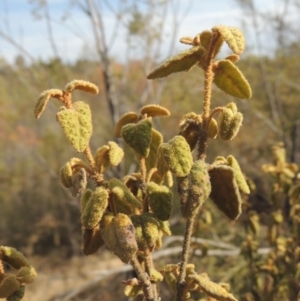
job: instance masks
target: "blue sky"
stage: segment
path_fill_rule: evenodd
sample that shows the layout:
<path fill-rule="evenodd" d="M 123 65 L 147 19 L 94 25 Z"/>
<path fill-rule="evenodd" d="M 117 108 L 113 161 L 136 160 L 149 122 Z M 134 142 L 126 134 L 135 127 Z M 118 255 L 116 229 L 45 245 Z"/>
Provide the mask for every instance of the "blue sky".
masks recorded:
<path fill-rule="evenodd" d="M 89 57 L 95 55 L 94 41 L 90 21 L 77 6 L 71 6 L 69 0 L 49 0 L 49 11 L 52 22 L 52 29 L 59 55 L 64 61 L 71 62 L 75 61 L 79 57 Z M 0 31 L 4 33 L 20 45 L 35 58 L 47 59 L 54 56 L 47 29 L 47 25 L 44 19 L 38 19 L 33 16 L 34 5 L 25 0 L 0 0 Z M 255 51 L 255 46 L 253 38 L 253 34 L 247 25 L 247 17 L 243 15 L 239 6 L 234 0 L 174 0 L 179 6 L 179 17 L 183 18 L 183 12 L 188 11 L 180 25 L 177 36 L 177 40 L 182 36 L 192 35 L 192 36 L 205 29 L 209 29 L 218 24 L 223 24 L 241 27 L 243 22 L 243 29 L 246 29 L 249 48 Z M 115 41 L 111 50 L 112 55 L 119 60 L 123 60 L 126 49 L 125 32 L 124 28 L 119 27 Z M 13 62 L 16 55 L 20 54 L 20 50 L 13 46 L 0 36 L 0 58 L 3 58 L 9 62 Z M 111 11 L 104 7 L 102 11 L 106 34 L 108 38 L 112 36 L 115 19 Z M 281 0 L 255 0 L 260 9 L 267 11 L 280 11 Z M 165 22 L 165 49 L 162 49 L 161 55 L 166 56 L 168 45 L 172 30 L 172 18 L 167 14 Z M 115 0 L 107 1 L 113 5 L 118 2 Z M 136 49 L 135 54 L 138 58 L 140 49 Z M 175 48 L 182 49 L 178 42 Z M 64 15 L 67 19 L 63 20 Z"/>

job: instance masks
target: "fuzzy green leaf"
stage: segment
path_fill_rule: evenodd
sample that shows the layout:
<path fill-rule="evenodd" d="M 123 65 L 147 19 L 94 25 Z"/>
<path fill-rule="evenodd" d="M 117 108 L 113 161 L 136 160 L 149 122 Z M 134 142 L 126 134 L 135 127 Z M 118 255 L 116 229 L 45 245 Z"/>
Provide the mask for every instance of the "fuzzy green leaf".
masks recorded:
<path fill-rule="evenodd" d="M 165 77 L 173 73 L 179 72 L 186 71 L 190 70 L 193 66 L 199 62 L 201 58 L 205 53 L 206 49 L 201 46 L 196 46 L 182 52 L 177 55 L 170 58 L 158 67 L 148 75 L 147 79 L 153 79 Z"/>
<path fill-rule="evenodd" d="M 34 268 L 32 266 L 30 267 L 23 267 L 20 269 L 18 271 L 16 275 L 18 280 L 21 282 L 19 283 L 32 283 L 36 277 L 37 275 L 37 274 Z"/>
<path fill-rule="evenodd" d="M 252 97 L 252 92 L 249 84 L 241 72 L 231 61 L 227 60 L 221 60 L 216 63 L 214 70 L 214 83 L 222 90 L 226 93 L 235 97 L 243 99 L 248 99 Z"/>
<path fill-rule="evenodd" d="M 211 38 L 212 38 L 212 32 L 210 30 L 206 30 L 200 33 L 200 42 L 203 47 L 207 50 L 208 50 Z"/>
<path fill-rule="evenodd" d="M 119 213 L 115 217 L 111 218 L 109 222 L 105 224 L 104 228 L 101 229 L 101 233 L 104 241 L 108 248 L 116 254 L 124 263 L 128 263 L 132 257 L 138 250 L 137 243 L 135 236 L 135 229 L 130 219 L 127 215 Z"/>
<path fill-rule="evenodd" d="M 108 205 L 108 193 L 106 189 L 102 187 L 97 187 L 93 193 L 91 195 L 90 199 L 86 202 L 86 199 L 82 199 L 82 201 L 87 203 L 84 205 L 83 203 L 82 206 L 84 209 L 82 213 L 81 218 L 82 226 L 87 229 L 91 229 L 95 228 L 100 221 Z M 85 198 L 87 197 L 87 194 L 84 194 Z"/>
<path fill-rule="evenodd" d="M 45 91 L 40 94 L 38 99 L 34 110 L 34 114 L 35 118 L 39 118 L 45 109 L 47 105 L 47 104 L 52 97 L 56 98 L 60 99 L 59 98 L 63 96 L 63 92 L 61 90 L 55 89 L 51 89 Z"/>
<path fill-rule="evenodd" d="M 96 151 L 94 158 L 95 162 L 95 166 L 98 172 L 103 173 L 105 172 L 110 165 L 110 161 L 109 156 L 110 147 L 108 145 L 104 145 L 104 146 L 99 147 Z"/>
<path fill-rule="evenodd" d="M 217 121 L 213 118 L 212 118 L 209 124 L 208 130 L 208 134 L 209 138 L 215 139 L 217 137 L 218 131 L 218 125 Z"/>
<path fill-rule="evenodd" d="M 160 145 L 158 152 L 159 152 L 158 163 L 158 170 L 160 174 L 159 165 L 161 164 L 168 167 L 171 172 L 178 177 L 184 177 L 189 173 L 193 163 L 193 160 L 189 145 L 186 141 L 184 137 L 180 136 L 175 136 L 175 137 L 168 142 L 169 143 L 164 143 Z"/>
<path fill-rule="evenodd" d="M 20 289 L 20 282 L 17 280 L 16 275 L 8 275 L 1 281 L 0 286 L 0 298 L 6 298 L 10 296 L 14 293 Z"/>
<path fill-rule="evenodd" d="M 122 136 L 124 140 L 136 153 L 142 157 L 146 157 L 149 155 L 152 136 L 152 122 L 147 118 L 135 124 L 130 123 L 122 127 Z"/>
<path fill-rule="evenodd" d="M 31 266 L 29 262 L 22 253 L 18 251 L 15 248 L 2 246 L 0 248 L 0 259 L 7 263 L 8 264 L 13 268 L 15 269 L 19 269 L 25 266 L 28 267 L 30 267 Z"/>
<path fill-rule="evenodd" d="M 219 116 L 218 129 L 219 137 L 224 140 L 229 141 L 233 139 L 237 134 L 242 124 L 243 119 L 243 115 L 239 112 L 233 113 L 231 109 L 226 107 L 225 107 Z"/>
<path fill-rule="evenodd" d="M 238 55 L 242 53 L 244 51 L 245 47 L 245 40 L 243 34 L 238 28 L 219 25 L 220 26 L 216 26 L 211 30 L 216 31 L 218 31 L 224 40 L 225 40 L 229 47 L 234 53 Z"/>
<path fill-rule="evenodd" d="M 149 205 L 155 216 L 157 216 L 161 221 L 165 221 L 169 219 L 171 215 L 173 205 L 172 202 L 172 193 L 168 187 L 161 185 L 159 185 L 153 182 L 149 182 L 146 189 L 149 201 Z"/>
<path fill-rule="evenodd" d="M 94 192 L 90 189 L 86 189 L 84 193 L 82 195 L 80 200 L 81 210 L 81 215 L 84 212 L 86 205 L 89 201 L 93 193 Z"/>
<path fill-rule="evenodd" d="M 211 185 L 207 169 L 207 165 L 202 160 L 198 160 L 194 162 L 194 163 L 189 174 L 185 177 L 177 177 L 178 191 L 180 198 L 180 206 L 181 212 L 184 217 L 189 218 L 193 216 L 197 213 L 199 209 L 208 197 L 211 191 Z"/>
<path fill-rule="evenodd" d="M 131 216 L 131 219 L 136 230 L 136 238 L 138 245 L 139 251 L 143 251 L 147 249 L 152 250 L 155 246 L 158 239 L 159 239 L 160 225 L 156 218 L 152 215 L 148 213 L 144 213 L 146 214 L 139 215 L 135 215 Z"/>
<path fill-rule="evenodd" d="M 108 144 L 110 149 L 109 150 L 109 160 L 111 165 L 116 166 L 120 163 L 124 155 L 124 153 L 123 149 L 118 146 L 118 144 L 112 141 L 109 141 Z"/>
<path fill-rule="evenodd" d="M 92 124 L 90 107 L 85 103 L 81 101 L 73 103 L 73 109 L 67 109 L 66 107 L 62 107 L 57 114 L 57 119 L 61 126 L 66 136 L 71 143 L 74 148 L 79 152 L 83 152 L 87 147 L 89 143 L 90 138 L 92 134 Z"/>

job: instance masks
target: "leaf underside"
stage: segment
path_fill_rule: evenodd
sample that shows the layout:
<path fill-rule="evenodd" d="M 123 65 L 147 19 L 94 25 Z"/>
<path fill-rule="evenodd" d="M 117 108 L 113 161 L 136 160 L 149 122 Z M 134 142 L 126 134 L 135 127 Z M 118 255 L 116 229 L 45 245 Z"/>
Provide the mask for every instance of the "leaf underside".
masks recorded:
<path fill-rule="evenodd" d="M 167 76 L 173 73 L 179 72 L 186 71 L 190 70 L 195 64 L 197 64 L 206 51 L 204 47 L 200 46 L 196 46 L 191 48 L 176 55 L 170 58 L 158 67 L 148 75 L 147 79 L 151 79 L 162 78 Z"/>
<path fill-rule="evenodd" d="M 249 84 L 241 72 L 231 61 L 227 60 L 220 60 L 217 64 L 215 69 L 214 82 L 218 87 L 226 93 L 232 96 L 243 99 L 248 99 L 252 97 L 252 92 Z"/>

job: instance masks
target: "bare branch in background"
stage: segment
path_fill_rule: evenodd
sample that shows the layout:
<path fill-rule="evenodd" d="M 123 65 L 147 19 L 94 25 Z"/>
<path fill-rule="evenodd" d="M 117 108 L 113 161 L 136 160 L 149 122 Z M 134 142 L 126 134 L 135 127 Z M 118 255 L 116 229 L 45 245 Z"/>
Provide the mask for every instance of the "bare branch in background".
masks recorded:
<path fill-rule="evenodd" d="M 15 41 L 12 37 L 1 30 L 0 31 L 0 37 L 1 37 L 20 51 L 20 53 L 26 57 L 33 63 L 35 60 L 35 59 L 22 45 Z"/>
<path fill-rule="evenodd" d="M 92 0 L 86 0 L 87 9 L 84 5 L 80 4 L 80 6 L 83 10 L 90 18 L 97 50 L 101 63 L 101 69 L 103 77 L 104 84 L 105 90 L 105 94 L 111 116 L 113 126 L 117 121 L 119 116 L 118 111 L 118 102 L 116 98 L 115 87 L 113 82 L 113 78 L 111 68 L 111 62 L 109 57 L 108 46 L 106 43 L 105 32 L 104 26 L 101 14 L 97 9 L 95 2 Z"/>
<path fill-rule="evenodd" d="M 54 56 L 58 58 L 59 56 L 53 33 L 51 21 L 49 10 L 48 2 L 45 0 L 44 3 L 44 7 L 45 17 L 47 25 L 47 29 L 50 43 L 54 54 Z"/>

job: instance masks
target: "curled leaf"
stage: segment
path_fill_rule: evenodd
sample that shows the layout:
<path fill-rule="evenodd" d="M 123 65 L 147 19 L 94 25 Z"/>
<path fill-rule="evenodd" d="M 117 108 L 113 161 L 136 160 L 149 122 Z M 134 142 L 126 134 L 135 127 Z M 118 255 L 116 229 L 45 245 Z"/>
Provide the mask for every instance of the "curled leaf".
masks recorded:
<path fill-rule="evenodd" d="M 180 42 L 184 44 L 191 45 L 193 45 L 193 38 L 191 37 L 182 37 L 181 39 L 180 37 Z"/>
<path fill-rule="evenodd" d="M 251 193 L 248 185 L 242 172 L 237 160 L 231 155 L 230 154 L 227 158 L 228 165 L 232 167 L 234 171 L 236 181 L 241 191 L 242 191 L 247 194 Z"/>
<path fill-rule="evenodd" d="M 212 38 L 212 32 L 210 30 L 206 30 L 202 32 L 201 31 L 200 37 L 200 41 L 202 46 L 207 50 L 208 50 L 211 38 Z"/>
<path fill-rule="evenodd" d="M 117 166 L 121 161 L 124 155 L 124 153 L 123 149 L 118 146 L 118 144 L 112 141 L 109 141 L 108 144 L 101 147 L 97 149 L 97 150 L 94 157 L 95 162 L 95 166 L 98 172 L 103 173 L 106 171 L 109 166 Z"/>
<path fill-rule="evenodd" d="M 158 148 L 163 142 L 163 137 L 161 133 L 156 130 L 152 128 L 152 134 L 150 147 L 150 151 L 148 156 L 146 159 L 146 167 L 148 171 L 156 166 L 157 162 L 157 156 Z"/>
<path fill-rule="evenodd" d="M 226 289 L 225 289 L 220 285 L 216 283 L 211 281 L 207 276 L 203 275 L 194 275 L 192 274 L 188 276 L 188 278 L 196 282 L 204 293 L 205 293 L 209 296 L 217 300 L 224 301 L 237 301 L 232 294 L 228 293 Z"/>
<path fill-rule="evenodd" d="M 27 267 L 31 267 L 30 263 L 29 262 L 22 253 L 18 251 L 15 248 L 2 246 L 0 248 L 0 260 L 2 260 L 11 266 L 11 267 L 15 269 L 19 269 L 25 266 Z"/>
<path fill-rule="evenodd" d="M 72 187 L 72 179 L 73 171 L 71 166 L 69 162 L 68 162 L 60 169 L 59 173 L 59 177 L 62 184 L 65 188 L 69 188 Z"/>
<path fill-rule="evenodd" d="M 39 118 L 45 109 L 48 102 L 52 97 L 58 99 L 63 96 L 63 92 L 61 90 L 55 89 L 51 89 L 43 92 L 39 95 L 34 111 L 34 114 L 35 118 Z"/>
<path fill-rule="evenodd" d="M 79 90 L 80 90 L 94 94 L 98 94 L 99 92 L 99 91 L 98 87 L 94 84 L 90 82 L 82 80 L 74 80 L 72 81 L 66 85 L 64 90 L 69 93 L 76 89 Z"/>
<path fill-rule="evenodd" d="M 233 113 L 237 113 L 238 111 L 236 103 L 232 102 L 231 102 L 227 104 L 226 107 L 226 108 L 230 109 Z"/>
<path fill-rule="evenodd" d="M 209 138 L 215 139 L 217 137 L 218 131 L 218 125 L 217 121 L 213 118 L 212 118 L 209 124 L 208 129 L 208 134 Z"/>
<path fill-rule="evenodd" d="M 59 173 L 59 177 L 61 182 L 63 186 L 67 188 L 71 188 L 74 184 L 74 177 L 76 177 L 76 173 L 77 173 L 82 169 L 89 170 L 89 166 L 83 161 L 79 158 L 73 157 L 60 169 Z"/>
<path fill-rule="evenodd" d="M 231 109 L 225 107 L 221 113 L 220 112 L 218 123 L 218 129 L 219 137 L 224 140 L 229 141 L 233 139 L 237 134 L 242 124 L 243 119 L 243 115 L 239 112 L 235 113 L 233 113 Z"/>
<path fill-rule="evenodd" d="M 72 179 L 72 183 L 71 192 L 74 197 L 78 197 L 79 196 L 85 191 L 87 184 L 87 177 L 86 172 L 84 168 L 81 168 L 77 173 L 73 175 Z"/>
<path fill-rule="evenodd" d="M 134 298 L 138 296 L 139 295 L 143 295 L 142 285 L 129 285 L 129 284 L 125 286 L 124 291 L 125 296 Z"/>
<path fill-rule="evenodd" d="M 190 70 L 195 64 L 197 64 L 205 53 L 206 50 L 201 46 L 196 46 L 182 52 L 177 55 L 170 58 L 158 67 L 147 76 L 147 79 L 153 79 L 165 77 L 173 73 L 179 72 L 186 71 Z"/>
<path fill-rule="evenodd" d="M 100 224 L 98 224 L 95 228 L 91 229 L 83 229 L 83 244 L 82 251 L 83 249 L 83 254 L 87 256 L 88 255 L 94 254 L 97 250 L 105 244 L 105 243 L 101 235 L 100 228 Z"/>
<path fill-rule="evenodd" d="M 122 129 L 123 126 L 130 123 L 136 123 L 139 121 L 139 117 L 136 113 L 132 112 L 128 112 L 122 116 L 121 117 L 116 124 L 115 127 L 114 133 L 117 138 L 121 138 L 122 137 L 121 133 Z"/>
<path fill-rule="evenodd" d="M 239 69 L 230 61 L 225 59 L 226 60 L 221 60 L 215 63 L 214 68 L 214 82 L 221 90 L 230 95 L 239 98 L 244 99 L 248 99 L 252 97 L 252 92 L 249 84 Z"/>
<path fill-rule="evenodd" d="M 109 154 L 110 148 L 108 145 L 104 145 L 104 146 L 99 147 L 96 151 L 94 158 L 95 162 L 95 166 L 98 172 L 103 173 L 105 172 L 110 165 Z"/>
<path fill-rule="evenodd" d="M 155 117 L 170 116 L 170 113 L 168 109 L 159 105 L 151 104 L 149 105 L 143 106 L 140 111 L 141 116 L 142 115 L 147 114 L 147 117 Z"/>
<path fill-rule="evenodd" d="M 84 212 L 86 205 L 90 199 L 93 193 L 94 192 L 90 189 L 86 189 L 84 193 L 82 195 L 80 200 L 81 210 L 81 215 Z"/>
<path fill-rule="evenodd" d="M 236 54 L 238 55 L 242 53 L 244 51 L 245 47 L 245 40 L 243 34 L 238 28 L 219 25 L 220 26 L 216 26 L 211 30 L 214 31 L 218 31 L 219 33 L 226 42 L 231 50 Z"/>
<path fill-rule="evenodd" d="M 36 277 L 37 275 L 37 274 L 35 270 L 32 266 L 28 267 L 23 267 L 20 269 L 18 271 L 16 275 L 17 278 L 20 283 L 32 283 Z"/>
<path fill-rule="evenodd" d="M 233 63 L 237 62 L 238 60 L 239 62 L 239 55 L 235 54 L 232 54 L 228 56 L 224 59 L 231 61 Z"/>

